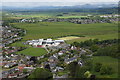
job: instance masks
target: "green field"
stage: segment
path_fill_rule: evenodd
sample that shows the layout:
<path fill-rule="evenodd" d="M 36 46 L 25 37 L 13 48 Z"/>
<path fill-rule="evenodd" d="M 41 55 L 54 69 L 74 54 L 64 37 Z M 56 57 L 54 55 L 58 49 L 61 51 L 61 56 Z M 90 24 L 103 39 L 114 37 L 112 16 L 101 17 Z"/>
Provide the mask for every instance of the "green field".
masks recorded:
<path fill-rule="evenodd" d="M 112 67 L 113 71 L 113 74 L 111 75 L 100 75 L 100 74 L 96 72 L 92 72 L 92 73 L 97 75 L 97 77 L 102 78 L 118 78 L 118 59 L 113 58 L 108 56 L 94 56 L 93 58 L 93 62 L 94 66 L 96 62 L 97 64 L 98 62 L 104 64 L 102 65 L 106 65 Z"/>
<path fill-rule="evenodd" d="M 69 16 L 61 16 L 57 18 L 86 18 L 88 16 L 71 16 L 67 15 Z"/>
<path fill-rule="evenodd" d="M 35 39 L 44 38 L 53 38 L 62 36 L 73 35 L 82 35 L 86 37 L 85 39 L 84 37 L 83 41 L 88 39 L 92 39 L 97 38 L 101 40 L 106 39 L 113 39 L 118 37 L 118 26 L 116 24 L 104 23 L 88 24 L 77 24 L 66 22 L 40 22 L 38 23 L 12 23 L 17 27 L 22 28 L 26 30 L 27 30 L 27 34 L 22 38 L 24 38 L 23 40 Z M 81 41 L 82 39 L 77 39 L 74 41 Z M 71 40 L 70 42 L 73 42 L 74 40 L 73 41 Z"/>
<path fill-rule="evenodd" d="M 60 18 L 76 18 L 87 17 L 88 14 L 93 14 L 91 13 L 87 13 L 73 12 L 69 12 L 66 14 L 65 14 L 62 12 L 41 12 L 37 13 L 34 12 L 30 13 L 25 14 L 27 13 L 16 14 L 12 15 L 12 17 L 16 18 L 14 17 L 19 18 L 30 18 L 34 17 L 41 18 L 55 18 L 53 17 Z M 56 16 L 58 15 L 62 14 L 61 15 L 63 16 Z M 9 13 L 9 15 L 10 15 L 10 14 Z"/>
<path fill-rule="evenodd" d="M 21 54 L 33 56 L 41 56 L 47 53 L 47 51 L 43 48 L 36 48 L 30 47 L 22 51 L 18 52 L 18 54 Z"/>

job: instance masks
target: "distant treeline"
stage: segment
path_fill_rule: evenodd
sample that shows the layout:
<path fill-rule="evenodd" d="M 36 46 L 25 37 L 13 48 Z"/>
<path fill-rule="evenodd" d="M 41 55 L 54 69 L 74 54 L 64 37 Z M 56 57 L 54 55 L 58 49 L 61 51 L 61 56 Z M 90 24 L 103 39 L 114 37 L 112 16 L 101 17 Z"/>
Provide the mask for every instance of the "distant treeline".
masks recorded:
<path fill-rule="evenodd" d="M 83 35 L 66 35 L 62 36 L 58 36 L 53 38 L 59 38 L 72 36 L 79 37 L 86 37 Z"/>

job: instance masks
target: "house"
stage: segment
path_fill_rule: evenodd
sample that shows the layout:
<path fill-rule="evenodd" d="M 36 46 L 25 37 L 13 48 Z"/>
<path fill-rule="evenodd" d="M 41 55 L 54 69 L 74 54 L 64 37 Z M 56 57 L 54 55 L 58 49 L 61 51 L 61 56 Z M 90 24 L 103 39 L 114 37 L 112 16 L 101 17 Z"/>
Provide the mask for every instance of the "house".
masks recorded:
<path fill-rule="evenodd" d="M 28 55 L 25 56 L 27 60 L 30 60 L 31 56 L 26 56 Z"/>
<path fill-rule="evenodd" d="M 7 78 L 9 74 L 9 72 L 7 71 L 2 71 L 2 78 Z"/>
<path fill-rule="evenodd" d="M 24 67 L 24 69 L 30 70 L 30 71 L 36 68 L 32 67 Z"/>
<path fill-rule="evenodd" d="M 59 57 L 60 56 L 64 54 L 61 52 L 58 53 Z"/>
<path fill-rule="evenodd" d="M 58 55 L 57 54 L 53 54 L 53 58 L 54 57 L 58 59 Z"/>
<path fill-rule="evenodd" d="M 80 53 L 81 54 L 85 54 L 86 52 L 86 51 L 82 49 Z"/>
<path fill-rule="evenodd" d="M 52 69 L 52 73 L 59 72 L 59 71 L 63 71 L 65 69 L 61 67 L 57 67 L 54 69 Z"/>
<path fill-rule="evenodd" d="M 77 48 L 75 46 L 71 46 L 71 50 L 76 50 Z"/>
<path fill-rule="evenodd" d="M 58 62 L 58 58 L 57 58 L 53 56 L 49 57 L 48 61 L 51 62 Z"/>
<path fill-rule="evenodd" d="M 6 68 L 10 68 L 14 66 L 17 66 L 17 63 L 13 62 L 15 63 L 9 63 L 4 66 Z"/>
<path fill-rule="evenodd" d="M 73 58 L 65 59 L 64 63 L 65 62 L 66 64 L 70 64 L 70 63 L 78 60 L 77 59 L 76 57 L 71 57 Z"/>
<path fill-rule="evenodd" d="M 27 62 L 27 58 L 20 58 L 22 59 L 18 62 L 25 63 Z"/>
<path fill-rule="evenodd" d="M 83 64 L 82 60 L 79 60 L 78 63 L 80 66 L 83 66 Z"/>
<path fill-rule="evenodd" d="M 34 65 L 34 62 L 32 61 L 27 61 L 26 64 L 26 66 L 30 66 Z"/>
<path fill-rule="evenodd" d="M 41 64 L 41 68 L 45 68 L 46 65 L 50 63 L 48 62 L 44 62 Z"/>
<path fill-rule="evenodd" d="M 27 19 L 23 19 L 19 22 L 24 22 L 29 21 Z"/>
<path fill-rule="evenodd" d="M 63 71 L 65 69 L 61 67 L 56 67 L 56 71 Z"/>
<path fill-rule="evenodd" d="M 49 65 L 50 65 L 50 69 L 51 69 L 55 68 L 57 64 L 54 62 L 50 62 Z"/>

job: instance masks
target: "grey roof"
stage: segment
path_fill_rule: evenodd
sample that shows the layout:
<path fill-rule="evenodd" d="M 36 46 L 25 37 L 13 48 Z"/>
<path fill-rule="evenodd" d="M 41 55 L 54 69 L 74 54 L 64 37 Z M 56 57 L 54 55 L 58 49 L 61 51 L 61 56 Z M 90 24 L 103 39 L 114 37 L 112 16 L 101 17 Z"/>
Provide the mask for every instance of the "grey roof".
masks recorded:
<path fill-rule="evenodd" d="M 50 56 L 49 59 L 53 59 L 56 60 L 57 58 L 53 56 Z"/>
<path fill-rule="evenodd" d="M 76 57 L 71 57 L 73 58 L 70 58 L 64 61 L 67 62 L 73 61 L 77 59 Z"/>
<path fill-rule="evenodd" d="M 49 63 L 50 67 L 56 67 L 56 63 L 50 63 L 50 65 Z"/>

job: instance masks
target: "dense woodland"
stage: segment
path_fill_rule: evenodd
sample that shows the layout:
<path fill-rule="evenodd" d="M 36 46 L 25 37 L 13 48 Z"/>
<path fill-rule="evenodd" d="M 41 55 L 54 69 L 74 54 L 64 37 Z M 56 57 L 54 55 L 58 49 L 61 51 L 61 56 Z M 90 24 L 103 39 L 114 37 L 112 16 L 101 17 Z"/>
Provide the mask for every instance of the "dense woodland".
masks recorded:
<path fill-rule="evenodd" d="M 98 39 L 90 40 L 92 39 L 82 42 L 78 43 L 79 42 L 75 42 L 71 45 L 74 45 L 78 47 L 81 47 L 88 48 L 94 52 L 94 56 L 109 56 L 117 58 L 119 58 L 120 54 L 119 55 L 120 51 L 119 47 L 120 47 L 119 43 L 119 39 L 107 40 L 99 41 Z"/>

